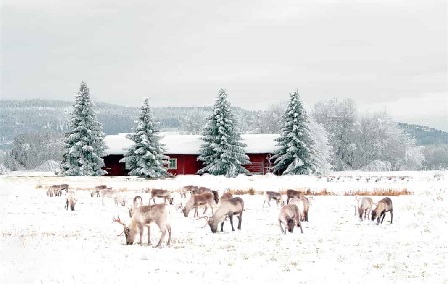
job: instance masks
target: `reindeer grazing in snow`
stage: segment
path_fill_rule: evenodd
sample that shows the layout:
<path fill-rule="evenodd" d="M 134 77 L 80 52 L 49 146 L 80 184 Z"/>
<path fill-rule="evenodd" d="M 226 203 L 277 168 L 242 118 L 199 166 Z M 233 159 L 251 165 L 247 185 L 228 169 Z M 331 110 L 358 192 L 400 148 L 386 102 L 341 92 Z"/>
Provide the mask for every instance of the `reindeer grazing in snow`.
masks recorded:
<path fill-rule="evenodd" d="M 221 223 L 221 232 L 223 232 L 224 221 L 228 217 L 233 231 L 235 231 L 233 224 L 233 216 L 236 215 L 238 219 L 238 229 L 241 230 L 242 216 L 244 209 L 244 201 L 239 197 L 234 197 L 226 200 L 222 200 L 219 206 L 215 211 L 211 218 L 207 220 L 213 234 L 217 232 L 218 224 Z"/>
<path fill-rule="evenodd" d="M 66 200 L 65 209 L 68 210 L 69 206 L 71 211 L 74 211 L 75 205 L 77 201 L 77 199 L 74 191 L 70 191 L 67 193 Z"/>
<path fill-rule="evenodd" d="M 108 188 L 100 190 L 100 194 L 102 203 L 104 206 L 104 199 L 106 198 L 112 198 L 117 206 L 119 202 L 125 200 L 121 197 L 121 193 L 119 190 L 115 190 L 111 188 Z M 123 203 L 122 204 L 124 207 Z"/>
<path fill-rule="evenodd" d="M 152 198 L 154 204 L 156 203 L 155 200 L 156 196 L 158 198 L 162 198 L 164 199 L 164 203 L 166 203 L 168 199 L 169 204 L 173 205 L 173 199 L 172 194 L 169 190 L 159 189 L 152 189 L 151 191 L 151 195 L 150 202 Z"/>
<path fill-rule="evenodd" d="M 295 204 L 298 208 L 300 220 L 300 221 L 304 222 L 302 221 L 308 222 L 308 216 L 310 203 L 308 198 L 304 196 L 301 197 L 303 198 L 294 197 L 291 199 L 290 200 L 289 204 Z"/>
<path fill-rule="evenodd" d="M 300 214 L 297 205 L 290 203 L 288 204 L 283 206 L 280 210 L 279 216 L 278 219 L 280 228 L 282 233 L 286 235 L 286 230 L 291 233 L 293 233 L 293 231 L 296 226 L 300 227 L 301 233 L 303 233 L 303 229 L 300 220 Z M 285 229 L 283 227 L 284 225 Z"/>
<path fill-rule="evenodd" d="M 95 197 L 100 197 L 100 191 L 108 188 L 107 187 L 106 185 L 97 185 L 99 186 L 95 186 L 95 187 L 91 192 L 91 197 L 97 196 Z"/>
<path fill-rule="evenodd" d="M 163 239 L 168 231 L 168 237 L 167 246 L 170 247 L 171 237 L 171 210 L 170 205 L 164 204 L 156 204 L 152 205 L 143 205 L 137 208 L 132 216 L 130 223 L 127 225 L 121 221 L 119 217 L 117 218 L 113 218 L 113 222 L 116 222 L 124 226 L 124 232 L 126 239 L 126 245 L 133 245 L 135 237 L 138 231 L 140 238 L 140 246 L 142 243 L 142 236 L 144 227 L 148 227 L 148 245 L 151 245 L 150 234 L 150 224 L 154 222 L 159 228 L 161 232 L 161 236 L 159 241 L 156 247 L 160 247 Z"/>
<path fill-rule="evenodd" d="M 357 203 L 356 207 L 357 211 L 357 215 L 358 215 L 361 221 L 368 219 L 369 216 L 372 210 L 372 205 L 373 203 L 372 198 L 368 197 L 364 197 L 360 198 L 356 197 L 356 201 Z"/>
<path fill-rule="evenodd" d="M 377 224 L 378 224 L 382 223 L 385 217 L 385 212 L 389 212 L 391 216 L 391 220 L 390 222 L 392 225 L 393 217 L 393 208 L 392 201 L 389 197 L 385 197 L 378 202 L 376 208 L 372 210 L 372 221 L 374 221 L 376 217 L 377 219 Z"/>
<path fill-rule="evenodd" d="M 56 185 L 51 185 L 47 191 L 47 196 L 53 197 L 54 196 L 60 196 L 62 195 L 62 191 L 65 190 L 67 194 L 68 192 L 69 185 L 67 184 L 60 184 Z"/>
<path fill-rule="evenodd" d="M 289 189 L 286 191 L 287 199 L 286 203 L 289 204 L 290 199 L 294 197 L 302 198 L 304 196 L 303 192 L 294 190 L 293 189 Z"/>
<path fill-rule="evenodd" d="M 204 215 L 206 211 L 208 206 L 211 208 L 213 214 L 213 203 L 214 197 L 212 193 L 210 192 L 204 192 L 206 193 L 198 194 L 193 194 L 188 201 L 182 211 L 183 211 L 184 216 L 187 217 L 189 213 L 192 208 L 196 208 L 195 209 L 194 217 L 198 216 L 198 206 L 204 205 L 206 206 L 204 211 Z"/>
<path fill-rule="evenodd" d="M 266 191 L 265 193 L 265 197 L 266 197 L 263 203 L 263 207 L 265 207 L 266 202 L 269 206 L 271 206 L 270 203 L 271 199 L 275 200 L 277 205 L 278 206 L 279 206 L 281 199 L 281 193 L 272 191 Z"/>

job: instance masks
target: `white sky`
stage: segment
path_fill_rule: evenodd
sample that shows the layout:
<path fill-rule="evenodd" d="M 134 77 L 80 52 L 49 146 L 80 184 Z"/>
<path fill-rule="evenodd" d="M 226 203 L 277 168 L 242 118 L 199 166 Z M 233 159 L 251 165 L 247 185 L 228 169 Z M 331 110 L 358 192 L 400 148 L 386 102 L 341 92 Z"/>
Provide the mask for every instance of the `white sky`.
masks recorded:
<path fill-rule="evenodd" d="M 312 107 L 316 102 L 332 98 L 353 98 L 361 110 L 386 110 L 394 119 L 448 130 L 447 21 L 447 0 L 417 1 L 413 0 L 337 1 L 324 0 L 280 1 L 161 1 L 131 0 L 127 1 L 95 0 L 63 1 L 53 0 L 2 0 L 1 12 L 1 99 L 29 99 L 33 98 L 73 100 L 82 80 L 86 81 L 95 100 L 130 106 L 141 106 L 144 97 L 149 97 L 152 107 L 175 106 L 211 106 L 220 88 L 228 90 L 230 104 L 247 109 L 264 109 L 277 102 L 287 100 L 289 93 L 298 89 L 306 106 Z"/>

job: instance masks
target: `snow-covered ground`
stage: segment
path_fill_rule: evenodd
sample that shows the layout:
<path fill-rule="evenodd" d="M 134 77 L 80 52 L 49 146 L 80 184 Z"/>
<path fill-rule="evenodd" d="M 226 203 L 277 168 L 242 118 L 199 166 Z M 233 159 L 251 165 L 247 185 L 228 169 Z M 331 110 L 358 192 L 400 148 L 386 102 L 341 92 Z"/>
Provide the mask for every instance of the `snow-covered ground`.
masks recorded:
<path fill-rule="evenodd" d="M 0 207 L 0 283 L 256 283 L 353 283 L 448 283 L 448 171 L 424 172 L 396 172 L 380 173 L 342 172 L 323 178 L 296 176 L 287 177 L 265 176 L 242 176 L 232 179 L 209 176 L 181 176 L 165 180 L 147 180 L 130 177 L 57 177 L 47 173 L 12 173 L 0 177 L 0 196 L 2 203 Z M 204 219 L 185 218 L 177 209 L 172 222 L 172 247 L 166 247 L 166 241 L 160 249 L 142 245 L 126 246 L 124 236 L 116 236 L 124 230 L 121 225 L 112 222 L 113 217 L 119 215 L 124 222 L 129 221 L 127 208 L 115 205 L 110 198 L 102 206 L 100 198 L 91 197 L 88 189 L 102 183 L 123 191 L 129 201 L 137 194 L 143 196 L 145 204 L 149 199 L 149 195 L 140 191 L 145 188 L 162 188 L 174 190 L 189 184 L 205 186 L 222 191 L 226 189 L 246 191 L 253 188 L 258 195 L 241 194 L 246 204 L 241 231 L 231 232 L 229 223 L 225 224 L 223 233 L 212 234 L 209 227 L 204 227 Z M 272 201 L 272 207 L 263 208 L 263 191 L 268 190 L 284 190 L 288 188 L 307 190 L 314 192 L 325 191 L 336 194 L 329 196 L 312 196 L 308 222 L 303 222 L 304 234 L 296 229 L 293 234 L 281 235 L 277 219 L 279 210 Z M 343 193 L 374 190 L 408 190 L 413 195 L 391 196 L 394 206 L 394 219 L 391 225 L 389 213 L 381 225 L 368 221 L 360 221 L 354 214 L 355 198 Z M 46 190 L 50 184 L 68 183 L 78 196 L 78 202 L 74 212 L 64 210 L 65 197 L 47 197 Z M 155 224 L 151 232 L 153 245 L 157 243 L 160 234 Z M 374 201 L 381 200 L 380 196 L 373 196 Z M 146 229 L 142 240 L 147 240 Z M 176 203 L 186 201 L 177 199 Z"/>

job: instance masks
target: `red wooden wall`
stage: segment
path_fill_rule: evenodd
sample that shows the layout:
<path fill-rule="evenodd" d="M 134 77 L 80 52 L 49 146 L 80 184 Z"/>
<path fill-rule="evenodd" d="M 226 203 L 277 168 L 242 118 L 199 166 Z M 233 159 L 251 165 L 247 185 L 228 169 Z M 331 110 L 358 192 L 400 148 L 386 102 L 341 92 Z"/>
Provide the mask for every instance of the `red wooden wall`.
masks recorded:
<path fill-rule="evenodd" d="M 202 162 L 198 161 L 197 160 L 198 155 L 170 154 L 166 154 L 168 157 L 177 159 L 177 169 L 170 169 L 167 171 L 174 175 L 189 175 L 196 174 L 198 170 L 202 168 Z M 104 157 L 103 157 L 105 165 L 104 169 L 108 172 L 107 176 L 127 176 L 129 171 L 125 169 L 125 163 L 120 163 L 119 160 L 123 158 L 123 155 L 109 155 Z M 246 165 L 245 168 L 249 170 L 252 174 L 265 174 L 269 171 L 269 167 L 268 158 L 269 154 L 247 154 L 252 164 L 250 165 Z"/>

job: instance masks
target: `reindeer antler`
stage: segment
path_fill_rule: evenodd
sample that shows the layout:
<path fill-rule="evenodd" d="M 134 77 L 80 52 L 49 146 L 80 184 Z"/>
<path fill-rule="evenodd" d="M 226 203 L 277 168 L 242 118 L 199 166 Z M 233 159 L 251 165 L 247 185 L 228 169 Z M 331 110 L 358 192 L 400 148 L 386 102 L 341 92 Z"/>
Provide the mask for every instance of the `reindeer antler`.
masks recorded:
<path fill-rule="evenodd" d="M 112 223 L 116 222 L 123 225 L 123 226 L 127 226 L 121 221 L 119 216 L 116 217 L 118 218 L 113 217 L 113 222 Z"/>
<path fill-rule="evenodd" d="M 208 221 L 210 217 L 208 216 L 202 216 L 195 219 L 198 220 L 205 218 L 203 219 L 207 219 L 205 220 Z"/>
<path fill-rule="evenodd" d="M 202 228 L 206 227 L 208 224 L 208 222 L 210 218 L 209 216 L 203 216 L 196 218 L 196 220 L 205 219 L 206 221 L 203 227 Z"/>

